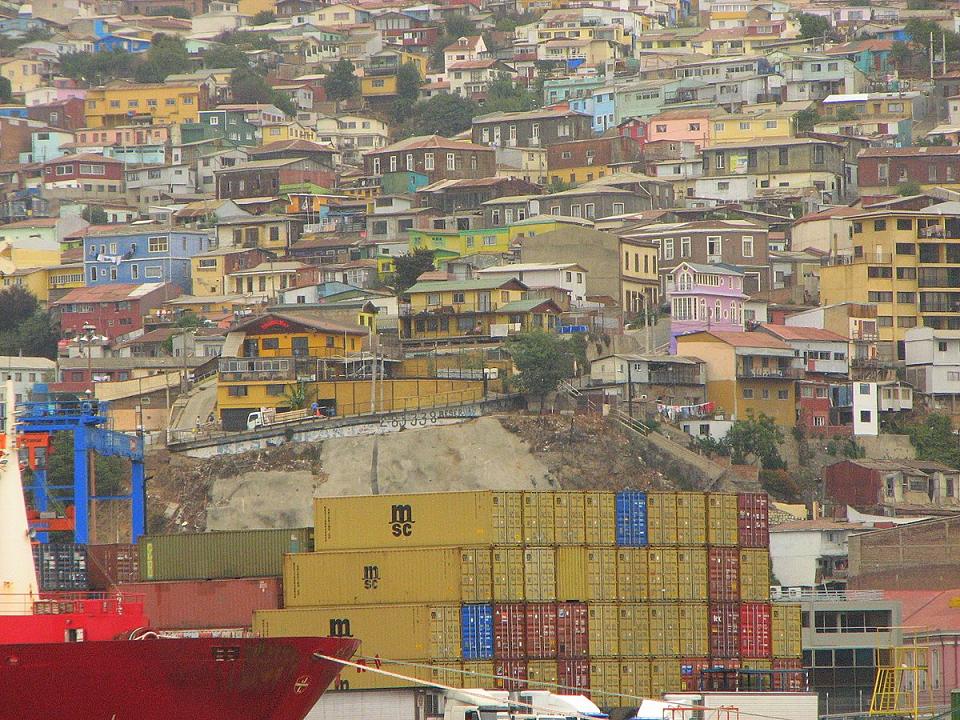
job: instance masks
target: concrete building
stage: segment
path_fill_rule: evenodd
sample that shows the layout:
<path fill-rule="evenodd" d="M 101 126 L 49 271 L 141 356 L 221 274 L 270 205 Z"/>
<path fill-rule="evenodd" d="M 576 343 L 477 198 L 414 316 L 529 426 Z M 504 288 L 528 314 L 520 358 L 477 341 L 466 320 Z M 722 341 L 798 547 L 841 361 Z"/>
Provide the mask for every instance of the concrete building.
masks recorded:
<path fill-rule="evenodd" d="M 905 349 L 906 379 L 922 397 L 928 409 L 939 412 L 946 412 L 955 418 L 960 416 L 960 330 L 941 330 L 928 327 L 918 327 L 907 332 L 905 336 Z"/>
<path fill-rule="evenodd" d="M 478 277 L 501 277 L 505 279 L 515 278 L 532 289 L 543 288 L 561 288 L 569 294 L 572 307 L 579 307 L 585 302 L 587 293 L 587 272 L 583 267 L 575 263 L 538 264 L 530 263 L 515 263 L 484 268 L 477 271 Z"/>
<path fill-rule="evenodd" d="M 848 562 L 847 538 L 851 533 L 864 529 L 863 524 L 823 518 L 812 520 L 799 520 L 770 526 L 770 553 L 773 575 L 781 588 L 822 589 L 830 590 L 843 589 L 846 585 Z"/>

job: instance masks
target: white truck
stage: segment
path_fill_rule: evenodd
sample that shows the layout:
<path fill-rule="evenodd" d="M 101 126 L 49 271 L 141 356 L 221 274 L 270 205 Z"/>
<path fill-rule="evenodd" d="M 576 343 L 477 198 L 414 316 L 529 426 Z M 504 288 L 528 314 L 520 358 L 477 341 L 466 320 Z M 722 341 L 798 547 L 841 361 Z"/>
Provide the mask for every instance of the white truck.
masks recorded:
<path fill-rule="evenodd" d="M 249 413 L 246 425 L 248 430 L 254 430 L 261 427 L 301 421 L 312 416 L 310 409 L 304 409 L 278 413 L 275 408 L 269 408 L 261 407 L 260 410 Z"/>
<path fill-rule="evenodd" d="M 506 691 L 475 689 L 448 691 L 445 698 L 444 720 L 571 720 L 582 720 L 586 717 L 604 720 L 608 717 L 593 703 L 583 695 L 557 695 L 547 691 L 523 691 L 512 694 Z"/>

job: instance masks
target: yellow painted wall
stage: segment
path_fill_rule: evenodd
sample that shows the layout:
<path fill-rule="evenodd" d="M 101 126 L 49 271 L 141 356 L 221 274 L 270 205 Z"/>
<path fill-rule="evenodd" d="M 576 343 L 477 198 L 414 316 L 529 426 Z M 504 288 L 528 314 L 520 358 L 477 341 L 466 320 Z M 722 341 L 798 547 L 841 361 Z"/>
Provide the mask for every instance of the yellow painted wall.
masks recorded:
<path fill-rule="evenodd" d="M 719 143 L 750 142 L 758 139 L 795 137 L 795 125 L 790 116 L 781 115 L 773 117 L 741 115 L 742 116 L 727 116 L 712 119 L 711 143 Z"/>
<path fill-rule="evenodd" d="M 113 87 L 93 88 L 87 91 L 85 102 L 85 115 L 87 127 L 96 128 L 108 126 L 126 120 L 128 112 L 151 115 L 155 124 L 172 123 L 197 122 L 200 108 L 200 95 L 198 86 L 187 85 L 131 84 L 121 84 Z"/>
<path fill-rule="evenodd" d="M 357 335 L 349 335 L 318 332 L 278 333 L 271 333 L 260 335 L 247 334 L 246 339 L 258 339 L 259 351 L 259 357 L 269 358 L 276 357 L 293 357 L 293 337 L 308 337 L 308 356 L 317 358 L 338 357 L 344 356 L 344 347 L 346 342 L 346 352 L 359 352 L 362 347 L 362 337 Z M 263 346 L 265 341 L 271 341 L 276 339 L 278 347 L 274 349 Z"/>
<path fill-rule="evenodd" d="M 423 312 L 431 307 L 441 306 L 452 307 L 457 311 L 472 312 L 476 310 L 479 305 L 479 297 L 481 293 L 488 293 L 490 297 L 490 309 L 495 310 L 502 305 L 523 299 L 524 291 L 520 290 L 495 289 L 481 290 L 456 290 L 452 289 L 435 292 L 419 292 L 410 294 L 410 306 L 413 313 Z M 430 295 L 439 295 L 439 303 L 429 303 Z M 455 302 L 455 294 L 463 294 L 463 301 Z"/>
<path fill-rule="evenodd" d="M 454 252 L 458 255 L 467 255 L 477 253 L 493 253 L 498 254 L 508 252 L 510 247 L 510 239 L 507 227 L 501 228 L 490 228 L 459 232 L 455 231 L 413 230 L 408 231 L 408 239 L 411 252 L 419 248 L 424 248 Z M 486 238 L 495 238 L 491 244 Z"/>
<path fill-rule="evenodd" d="M 551 182 L 558 181 L 578 185 L 599 178 L 605 177 L 608 173 L 607 167 L 594 165 L 574 167 L 557 168 L 548 166 L 547 171 Z"/>
<path fill-rule="evenodd" d="M 301 139 L 306 140 L 311 142 L 316 140 L 316 133 L 312 130 L 301 125 L 298 122 L 289 123 L 267 124 L 262 127 L 262 145 L 266 145 L 274 142 Z"/>
<path fill-rule="evenodd" d="M 362 77 L 360 83 L 361 95 L 365 97 L 372 97 L 391 96 L 397 94 L 397 78 L 394 74 L 389 76 L 378 76 Z"/>

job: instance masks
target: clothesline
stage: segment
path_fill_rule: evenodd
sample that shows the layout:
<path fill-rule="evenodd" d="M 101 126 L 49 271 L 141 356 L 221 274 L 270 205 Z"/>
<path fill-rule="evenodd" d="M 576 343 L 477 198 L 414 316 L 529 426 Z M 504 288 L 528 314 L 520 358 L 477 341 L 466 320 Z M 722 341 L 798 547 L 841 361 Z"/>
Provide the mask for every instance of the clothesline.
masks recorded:
<path fill-rule="evenodd" d="M 672 421 L 678 418 L 701 417 L 712 415 L 715 409 L 715 402 L 709 402 L 693 405 L 668 405 L 658 402 L 657 409 L 660 414 L 665 416 Z"/>

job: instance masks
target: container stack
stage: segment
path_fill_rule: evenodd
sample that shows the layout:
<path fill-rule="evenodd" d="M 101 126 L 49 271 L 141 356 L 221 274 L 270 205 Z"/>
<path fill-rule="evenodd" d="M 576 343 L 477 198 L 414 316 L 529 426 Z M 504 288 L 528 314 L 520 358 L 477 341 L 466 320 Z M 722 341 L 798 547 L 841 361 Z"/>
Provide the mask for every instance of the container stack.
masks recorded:
<path fill-rule="evenodd" d="M 361 661 L 403 675 L 453 686 L 514 688 L 561 686 L 592 695 L 597 702 L 608 706 L 636 704 L 635 698 L 695 688 L 702 668 L 719 667 L 785 668 L 800 664 L 800 622 L 798 606 L 770 606 L 767 497 L 762 494 L 647 492 L 481 492 L 326 498 L 316 500 L 315 552 L 287 555 L 283 565 L 284 609 L 256 611 L 253 630 L 263 635 L 341 635 L 361 638 Z M 344 670 L 335 687 L 343 690 L 402 686 L 404 682 L 378 673 Z"/>

